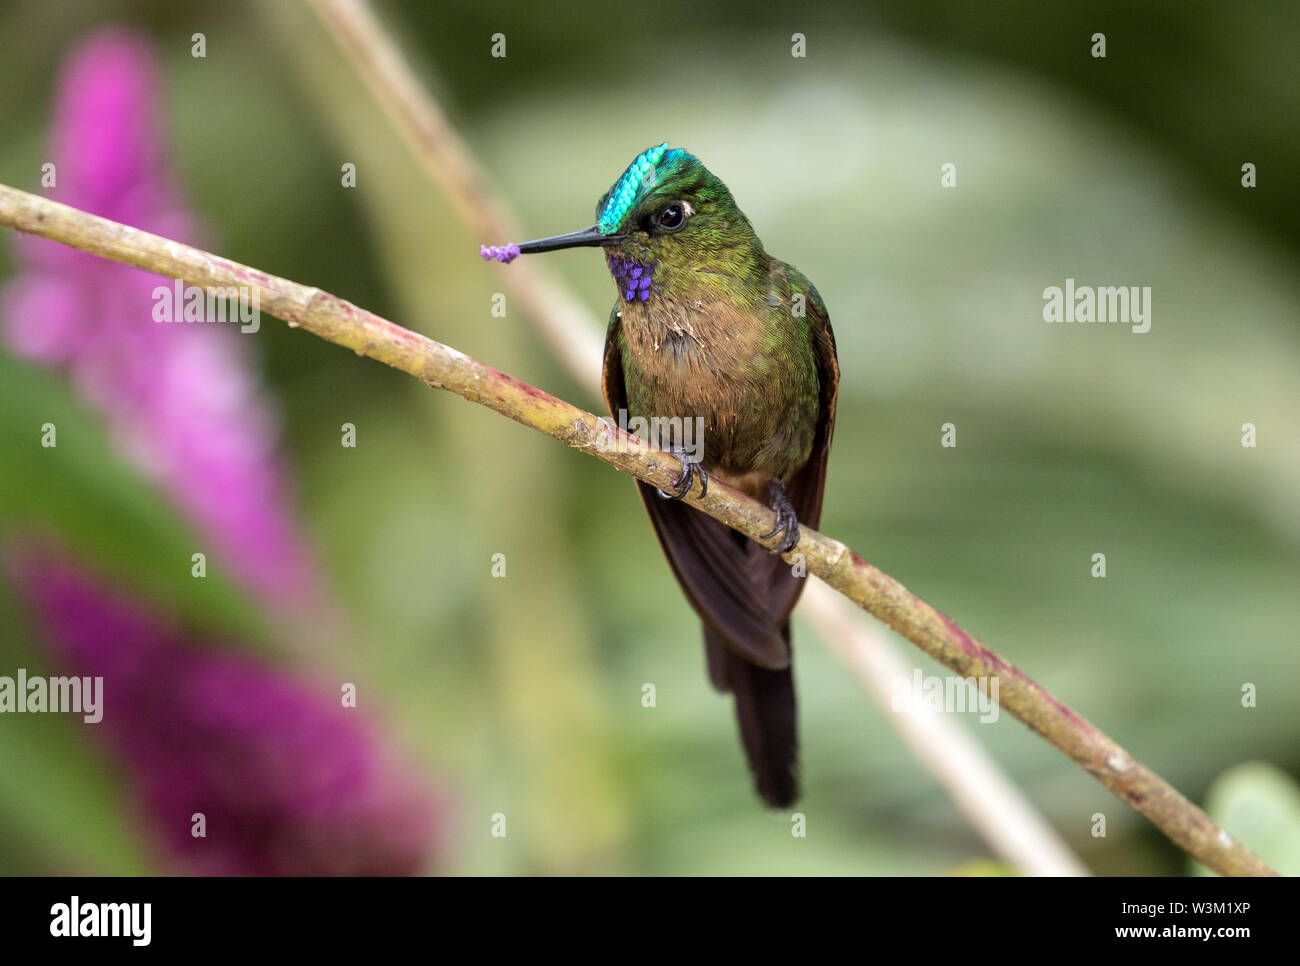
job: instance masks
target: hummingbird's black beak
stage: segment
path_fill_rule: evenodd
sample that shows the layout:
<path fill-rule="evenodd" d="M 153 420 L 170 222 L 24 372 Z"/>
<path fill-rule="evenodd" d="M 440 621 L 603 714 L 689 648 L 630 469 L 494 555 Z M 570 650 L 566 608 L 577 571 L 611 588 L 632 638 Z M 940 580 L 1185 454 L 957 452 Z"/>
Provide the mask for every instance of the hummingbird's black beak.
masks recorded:
<path fill-rule="evenodd" d="M 539 253 L 574 247 L 599 247 L 620 241 L 625 236 L 604 234 L 594 225 L 583 230 L 518 244 L 519 254 L 528 254 Z"/>

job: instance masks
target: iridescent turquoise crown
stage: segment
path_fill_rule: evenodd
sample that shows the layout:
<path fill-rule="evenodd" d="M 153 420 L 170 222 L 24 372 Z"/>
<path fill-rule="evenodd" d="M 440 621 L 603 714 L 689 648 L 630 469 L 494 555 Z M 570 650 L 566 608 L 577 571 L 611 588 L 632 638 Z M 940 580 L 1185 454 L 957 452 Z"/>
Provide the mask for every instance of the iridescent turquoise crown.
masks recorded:
<path fill-rule="evenodd" d="M 610 191 L 598 217 L 597 226 L 602 233 L 609 234 L 615 232 L 628 212 L 632 210 L 645 192 L 655 185 L 660 168 L 669 166 L 687 154 L 682 148 L 669 150 L 667 141 L 648 149 L 632 162 Z"/>

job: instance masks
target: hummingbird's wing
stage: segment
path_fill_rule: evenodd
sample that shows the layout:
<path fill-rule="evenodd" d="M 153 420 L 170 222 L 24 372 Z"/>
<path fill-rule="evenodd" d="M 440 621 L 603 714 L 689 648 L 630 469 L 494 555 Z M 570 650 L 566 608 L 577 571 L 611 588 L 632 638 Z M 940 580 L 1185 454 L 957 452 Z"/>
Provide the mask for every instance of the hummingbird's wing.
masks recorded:
<path fill-rule="evenodd" d="M 760 796 L 770 807 L 785 808 L 793 803 L 799 795 L 796 705 L 791 669 L 771 671 L 748 662 L 706 625 L 705 640 L 710 677 L 716 688 L 733 693 L 744 747 Z M 803 292 L 819 383 L 819 410 L 810 458 L 783 484 L 801 525 L 819 527 L 829 452 L 834 428 L 839 373 L 834 336 L 825 307 L 815 288 L 796 270 L 778 261 L 774 267 L 773 282 L 789 306 L 792 295 Z M 774 613 L 789 652 L 790 633 L 789 616 L 807 580 L 795 576 L 790 566 L 752 541 L 747 543 L 747 573 L 768 588 L 767 607 Z"/>
<path fill-rule="evenodd" d="M 812 449 L 808 460 L 785 484 L 786 493 L 794 507 L 800 524 L 816 530 L 820 525 L 827 468 L 835 420 L 839 374 L 835 338 L 824 303 L 812 283 L 796 269 L 784 263 L 778 263 L 776 270 L 785 274 L 785 293 L 787 298 L 798 293 L 803 293 L 819 382 L 819 412 Z M 789 566 L 778 557 L 770 557 L 766 583 L 771 593 L 770 604 L 783 618 L 788 616 L 797 601 L 806 579 L 794 577 Z"/>
<path fill-rule="evenodd" d="M 708 628 L 715 632 L 710 638 L 726 641 L 748 661 L 767 669 L 780 670 L 790 667 L 790 650 L 782 629 L 784 614 L 774 614 L 770 600 L 771 592 L 765 573 L 755 574 L 749 539 L 685 503 L 661 498 L 654 487 L 637 481 L 642 499 L 664 552 L 689 602 Z M 622 362 L 622 338 L 616 307 L 611 317 L 605 346 L 602 391 L 612 415 L 628 407 Z M 709 650 L 710 676 L 715 686 L 726 689 L 721 660 Z"/>

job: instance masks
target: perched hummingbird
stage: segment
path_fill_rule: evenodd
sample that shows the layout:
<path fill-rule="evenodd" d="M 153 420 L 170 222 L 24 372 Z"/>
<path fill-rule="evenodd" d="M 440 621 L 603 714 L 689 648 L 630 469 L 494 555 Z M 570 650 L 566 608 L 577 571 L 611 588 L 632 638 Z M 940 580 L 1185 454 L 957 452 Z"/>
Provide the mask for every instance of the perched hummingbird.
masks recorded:
<path fill-rule="evenodd" d="M 603 395 L 614 417 L 702 420 L 702 454 L 678 451 L 685 465 L 670 494 L 638 482 L 644 505 L 679 583 L 703 624 L 708 675 L 716 689 L 733 694 L 742 740 L 760 797 L 771 807 L 786 807 L 798 798 L 797 738 L 789 618 L 804 583 L 778 555 L 797 547 L 800 523 L 819 526 L 839 376 L 834 337 L 824 305 L 814 285 L 793 267 L 768 255 L 726 186 L 691 154 L 664 143 L 641 153 L 597 204 L 597 224 L 580 231 L 515 245 L 481 249 L 485 258 L 510 261 L 514 256 L 582 246 L 603 248 L 618 296 L 610 316 L 604 354 Z M 761 539 L 778 538 L 771 551 L 681 501 L 697 480 L 704 495 L 710 475 L 770 504 L 777 513 L 777 527 Z"/>

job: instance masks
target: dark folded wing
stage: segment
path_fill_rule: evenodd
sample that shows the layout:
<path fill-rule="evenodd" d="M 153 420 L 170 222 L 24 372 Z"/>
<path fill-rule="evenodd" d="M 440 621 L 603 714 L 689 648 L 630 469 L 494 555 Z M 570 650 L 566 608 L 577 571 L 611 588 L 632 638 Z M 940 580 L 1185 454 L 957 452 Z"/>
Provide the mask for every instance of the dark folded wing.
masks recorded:
<path fill-rule="evenodd" d="M 825 481 L 835 419 L 839 373 L 835 341 L 827 312 L 818 292 L 804 276 L 790 266 L 785 266 L 787 277 L 787 293 L 800 292 L 805 294 L 820 388 L 818 420 L 810 457 L 785 485 L 786 492 L 794 507 L 800 524 L 816 530 L 820 525 Z M 779 558 L 768 557 L 771 562 L 766 569 L 766 582 L 770 595 L 769 606 L 782 620 L 787 617 L 797 601 L 806 579 L 794 577 L 789 566 Z"/>

